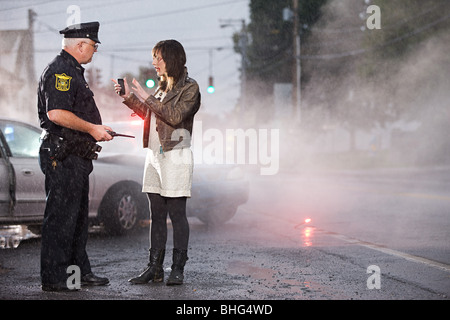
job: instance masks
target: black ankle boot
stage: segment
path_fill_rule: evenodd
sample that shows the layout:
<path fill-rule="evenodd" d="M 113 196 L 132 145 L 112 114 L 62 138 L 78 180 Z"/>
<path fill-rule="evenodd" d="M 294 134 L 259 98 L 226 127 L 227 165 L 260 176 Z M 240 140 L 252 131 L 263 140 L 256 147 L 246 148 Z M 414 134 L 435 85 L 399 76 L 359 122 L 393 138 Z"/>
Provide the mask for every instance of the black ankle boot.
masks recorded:
<path fill-rule="evenodd" d="M 166 284 L 169 286 L 172 285 L 179 285 L 183 284 L 184 277 L 183 272 L 184 274 L 184 268 L 185 264 L 188 259 L 187 254 L 187 250 L 175 249 L 173 249 L 173 263 L 171 269 L 172 269 L 167 282 Z"/>
<path fill-rule="evenodd" d="M 129 279 L 128 281 L 135 284 L 143 284 L 147 283 L 151 280 L 154 282 L 162 282 L 164 277 L 163 263 L 165 255 L 165 249 L 150 249 L 150 253 L 149 262 L 147 268 L 137 277 Z"/>

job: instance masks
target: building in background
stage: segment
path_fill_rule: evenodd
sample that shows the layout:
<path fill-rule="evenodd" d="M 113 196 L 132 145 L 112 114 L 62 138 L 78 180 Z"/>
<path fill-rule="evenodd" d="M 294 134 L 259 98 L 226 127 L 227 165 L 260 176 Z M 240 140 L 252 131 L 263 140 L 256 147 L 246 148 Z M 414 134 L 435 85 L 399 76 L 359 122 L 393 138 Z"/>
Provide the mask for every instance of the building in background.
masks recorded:
<path fill-rule="evenodd" d="M 19 118 L 26 121 L 37 121 L 36 112 L 36 80 L 34 62 L 34 48 L 33 23 L 35 14 L 32 10 L 28 10 L 28 16 L 29 24 L 28 29 L 18 30 L 0 30 L 0 116 L 15 118 Z"/>

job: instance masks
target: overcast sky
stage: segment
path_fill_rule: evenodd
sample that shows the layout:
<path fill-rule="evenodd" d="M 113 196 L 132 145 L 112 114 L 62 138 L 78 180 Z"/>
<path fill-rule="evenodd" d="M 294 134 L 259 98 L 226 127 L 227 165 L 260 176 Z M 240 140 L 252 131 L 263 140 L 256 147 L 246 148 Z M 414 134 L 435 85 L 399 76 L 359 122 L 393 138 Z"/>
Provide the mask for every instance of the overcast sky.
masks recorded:
<path fill-rule="evenodd" d="M 175 39 L 181 42 L 186 49 L 188 70 L 191 77 L 197 80 L 201 87 L 203 98 L 203 106 L 211 112 L 218 113 L 232 109 L 240 93 L 239 72 L 241 57 L 233 51 L 232 34 L 241 29 L 241 20 L 249 21 L 249 0 L 103 0 L 89 1 L 41 0 L 0 0 L 0 30 L 28 29 L 28 9 L 32 9 L 37 14 L 34 25 L 36 54 L 35 58 L 36 74 L 37 78 L 46 66 L 61 49 L 61 36 L 58 31 L 66 27 L 67 23 L 76 17 L 73 11 L 67 12 L 71 5 L 79 6 L 81 22 L 100 21 L 99 37 L 101 44 L 92 63 L 83 66 L 88 69 L 94 67 L 101 69 L 104 83 L 109 83 L 111 77 L 117 78 L 125 72 L 138 73 L 139 66 L 151 66 L 151 48 L 161 39 Z M 210 73 L 214 78 L 216 92 L 212 95 L 205 93 Z M 232 22 L 229 27 L 221 28 L 222 21 Z"/>

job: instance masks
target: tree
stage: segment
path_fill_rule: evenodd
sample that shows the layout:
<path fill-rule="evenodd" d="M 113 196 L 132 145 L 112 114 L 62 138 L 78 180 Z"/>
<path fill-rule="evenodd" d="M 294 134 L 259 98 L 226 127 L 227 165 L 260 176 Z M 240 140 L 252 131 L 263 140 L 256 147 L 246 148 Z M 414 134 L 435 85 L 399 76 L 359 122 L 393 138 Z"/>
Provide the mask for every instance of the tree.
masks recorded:
<path fill-rule="evenodd" d="M 430 93 L 442 82 L 443 78 L 447 79 L 449 72 L 448 46 L 444 46 L 448 39 L 445 35 L 450 31 L 450 20 L 448 14 L 450 10 L 450 2 L 446 0 L 431 0 L 427 1 L 409 0 L 407 7 L 402 0 L 378 0 L 382 12 L 383 28 L 376 32 L 364 32 L 363 46 L 367 51 L 358 62 L 358 72 L 362 78 L 372 81 L 389 83 L 389 87 L 384 89 L 389 91 L 398 119 L 402 117 L 411 120 L 415 120 L 418 114 L 416 108 L 411 108 L 422 92 L 426 91 Z M 420 74 L 405 76 L 400 82 L 399 75 L 404 75 L 406 69 L 417 69 L 421 64 Z M 433 46 L 427 54 L 422 54 L 419 62 L 416 56 L 427 50 L 427 46 Z M 434 51 L 434 61 L 429 61 Z M 440 50 L 444 54 L 437 54 Z"/>
<path fill-rule="evenodd" d="M 444 0 L 433 0 L 429 1 L 411 0 L 406 7 L 403 0 L 380 0 L 370 2 L 379 6 L 381 13 L 381 29 L 370 30 L 366 26 L 367 15 L 363 16 L 368 6 L 364 1 L 354 0 L 330 0 L 322 9 L 321 19 L 317 21 L 302 51 L 304 72 L 312 77 L 306 84 L 303 97 L 310 117 L 317 115 L 314 126 L 321 127 L 324 123 L 344 127 L 350 132 L 361 130 L 369 131 L 374 128 L 382 128 L 399 120 L 417 120 L 424 121 L 422 110 L 433 101 L 433 108 L 445 108 L 441 101 L 446 101 L 441 92 L 449 80 L 448 35 L 450 20 L 448 15 L 450 3 Z M 434 99 L 435 95 L 441 98 Z"/>
<path fill-rule="evenodd" d="M 283 20 L 283 9 L 288 8 L 292 9 L 292 0 L 279 0 L 275 1 L 261 0 L 250 0 L 250 11 L 251 21 L 247 27 L 249 37 L 251 41 L 247 49 L 247 61 L 248 61 L 246 73 L 248 83 L 246 87 L 248 91 L 247 93 L 252 97 L 253 105 L 246 106 L 257 110 L 259 114 L 269 114 L 270 108 L 268 103 L 261 104 L 262 101 L 271 100 L 273 92 L 273 85 L 278 82 L 289 83 L 292 81 L 292 68 L 294 67 L 295 59 L 293 51 L 293 22 Z M 302 36 L 306 38 L 308 35 L 310 26 L 320 17 L 320 8 L 327 0 L 300 0 L 298 13 Z M 236 52 L 243 54 L 238 43 L 238 33 L 234 38 Z"/>

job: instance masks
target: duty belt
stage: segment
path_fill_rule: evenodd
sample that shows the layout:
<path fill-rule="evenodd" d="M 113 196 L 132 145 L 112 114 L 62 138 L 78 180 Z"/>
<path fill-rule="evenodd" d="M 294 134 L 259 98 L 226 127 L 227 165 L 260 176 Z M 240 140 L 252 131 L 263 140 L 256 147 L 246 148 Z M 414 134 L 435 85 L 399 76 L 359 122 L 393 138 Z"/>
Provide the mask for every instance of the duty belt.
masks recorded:
<path fill-rule="evenodd" d="M 98 145 L 94 142 L 88 139 L 81 137 L 77 135 L 72 135 L 70 139 L 64 138 L 59 136 L 55 134 L 44 131 L 41 136 L 42 140 L 51 142 L 57 146 L 54 151 L 54 153 L 51 158 L 62 161 L 70 154 L 73 154 L 86 159 L 92 160 L 96 160 L 98 156 L 97 152 L 101 151 L 102 147 Z"/>
<path fill-rule="evenodd" d="M 57 145 L 61 144 L 64 140 L 65 139 L 55 134 L 48 132 L 44 130 L 41 135 L 41 138 L 39 138 L 43 141 L 48 141 L 52 143 Z"/>

